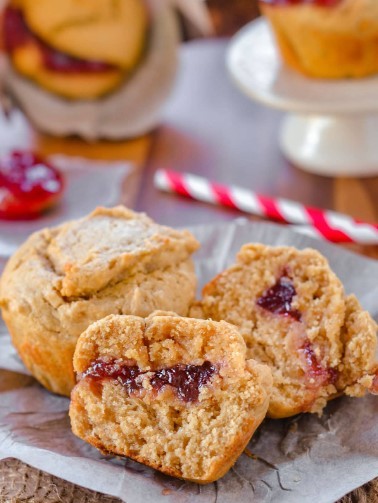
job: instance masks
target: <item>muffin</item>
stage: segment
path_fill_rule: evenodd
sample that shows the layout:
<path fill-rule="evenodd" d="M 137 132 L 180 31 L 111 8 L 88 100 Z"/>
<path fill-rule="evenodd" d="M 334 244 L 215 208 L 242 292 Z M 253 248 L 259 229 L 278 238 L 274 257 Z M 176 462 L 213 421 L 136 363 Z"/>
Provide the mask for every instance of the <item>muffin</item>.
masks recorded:
<path fill-rule="evenodd" d="M 205 286 L 200 304 L 192 308 L 192 315 L 217 320 L 222 319 L 239 327 L 247 345 L 247 357 L 269 365 L 272 371 L 274 384 L 268 414 L 274 418 L 288 417 L 303 412 L 321 413 L 328 400 L 343 393 L 353 396 L 362 396 L 374 386 L 375 373 L 378 367 L 375 357 L 377 343 L 375 322 L 361 307 L 354 296 L 345 297 L 341 282 L 331 270 L 325 258 L 315 250 L 309 249 L 300 251 L 290 247 L 271 247 L 258 244 L 250 244 L 242 247 L 238 255 L 236 264 L 220 274 Z"/>
<path fill-rule="evenodd" d="M 70 415 L 73 432 L 105 453 L 129 457 L 169 475 L 204 484 L 218 479 L 229 470 L 266 414 L 272 382 L 271 373 L 268 367 L 246 359 L 246 349 L 244 341 L 236 328 L 226 323 L 182 318 L 170 313 L 159 312 L 144 319 L 138 317 L 113 315 L 91 325 L 79 338 L 74 357 L 74 368 L 80 378 L 71 395 Z"/>
<path fill-rule="evenodd" d="M 55 228 L 42 230 L 32 235 L 21 247 L 8 262 L 0 282 L 0 303 L 4 320 L 10 332 L 13 343 L 26 366 L 44 387 L 59 394 L 68 395 L 75 384 L 72 359 L 78 337 L 91 323 L 110 314 L 132 314 L 145 317 L 157 309 L 169 309 L 185 316 L 195 294 L 196 280 L 191 254 L 198 248 L 198 243 L 188 231 L 178 231 L 156 224 L 144 214 L 138 214 L 120 206 L 112 209 L 99 208 L 85 218 L 67 223 Z"/>
<path fill-rule="evenodd" d="M 364 77 L 378 72 L 378 3 L 374 0 L 260 0 L 260 9 L 270 22 L 283 58 L 288 65 L 306 75 L 311 77 L 340 79 L 354 77 Z"/>
<path fill-rule="evenodd" d="M 148 24 L 148 13 L 142 0 L 124 0 L 111 2 L 107 0 L 61 0 L 55 3 L 48 0 L 13 0 L 4 10 L 3 21 L 4 43 L 13 65 L 19 74 L 30 79 L 48 91 L 72 99 L 93 99 L 110 92 L 123 82 L 139 63 L 146 43 Z"/>

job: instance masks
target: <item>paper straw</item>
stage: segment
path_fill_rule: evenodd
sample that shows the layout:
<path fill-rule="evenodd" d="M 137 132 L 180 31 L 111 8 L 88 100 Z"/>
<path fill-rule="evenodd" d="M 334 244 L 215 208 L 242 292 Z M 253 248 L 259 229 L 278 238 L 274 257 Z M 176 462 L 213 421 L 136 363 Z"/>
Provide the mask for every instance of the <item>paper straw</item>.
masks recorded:
<path fill-rule="evenodd" d="M 217 205 L 233 208 L 243 212 L 289 224 L 303 227 L 303 232 L 315 236 L 321 237 L 331 242 L 342 243 L 378 244 L 378 224 L 371 224 L 359 221 L 346 215 L 332 211 L 319 209 L 306 206 L 300 203 L 285 199 L 268 197 L 247 189 L 231 185 L 222 185 L 208 180 L 201 176 L 161 169 L 156 172 L 154 181 L 157 188 L 167 192 L 179 194 L 192 199 Z"/>

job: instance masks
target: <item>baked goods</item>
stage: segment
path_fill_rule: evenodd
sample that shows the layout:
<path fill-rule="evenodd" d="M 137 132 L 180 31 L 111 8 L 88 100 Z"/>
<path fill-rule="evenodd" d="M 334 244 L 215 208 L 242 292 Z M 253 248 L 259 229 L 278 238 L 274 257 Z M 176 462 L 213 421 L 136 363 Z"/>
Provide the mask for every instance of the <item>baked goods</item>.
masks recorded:
<path fill-rule="evenodd" d="M 376 0 L 260 0 L 260 7 L 262 12 L 269 20 L 274 32 L 281 53 L 286 63 L 293 68 L 311 77 L 332 78 L 364 77 L 378 72 L 378 5 Z"/>
<path fill-rule="evenodd" d="M 153 313 L 146 319 L 130 316 L 110 316 L 90 326 L 79 338 L 74 357 L 74 367 L 80 379 L 71 396 L 70 415 L 73 432 L 105 453 L 127 456 L 170 475 L 202 483 L 214 481 L 226 473 L 236 460 L 265 415 L 267 409 L 272 380 L 269 367 L 245 358 L 245 344 L 237 329 L 227 323 L 181 318 L 171 313 Z"/>
<path fill-rule="evenodd" d="M 351 396 L 363 396 L 373 385 L 375 372 L 378 366 L 375 362 L 375 351 L 377 346 L 376 325 L 367 312 L 364 312 L 354 296 L 345 297 L 342 284 L 330 269 L 326 259 L 315 250 L 309 249 L 300 251 L 290 247 L 271 247 L 258 244 L 250 244 L 242 247 L 237 257 L 236 264 L 220 274 L 204 287 L 201 303 L 192 309 L 192 315 L 217 320 L 225 320 L 239 327 L 247 345 L 247 356 L 270 366 L 273 374 L 274 385 L 268 413 L 273 418 L 287 417 L 302 412 L 321 412 L 328 400 L 343 392 Z"/>
<path fill-rule="evenodd" d="M 61 0 L 55 3 L 48 0 L 13 0 L 5 10 L 3 28 L 5 45 L 15 68 L 22 75 L 31 79 L 45 89 L 70 99 L 89 99 L 96 98 L 113 90 L 131 73 L 140 60 L 146 43 L 148 24 L 148 15 L 143 0 L 119 0 L 110 2 L 109 0 Z"/>
<path fill-rule="evenodd" d="M 354 295 L 350 295 L 345 298 L 346 311 L 344 323 L 341 329 L 340 337 L 343 347 L 343 354 L 337 381 L 336 386 L 338 390 L 352 397 L 361 397 L 365 395 L 367 390 L 373 394 L 378 394 L 378 363 L 376 360 L 376 355 L 377 341 L 376 336 L 377 326 L 368 313 L 362 309 L 358 301 Z"/>
<path fill-rule="evenodd" d="M 32 235 L 8 262 L 0 282 L 0 302 L 4 320 L 9 330 L 14 344 L 27 368 L 48 390 L 68 395 L 75 383 L 72 362 L 72 358 L 78 337 L 91 323 L 113 313 L 146 316 L 157 309 L 169 309 L 185 316 L 194 296 L 196 281 L 191 255 L 198 248 L 198 243 L 189 232 L 175 230 L 158 225 L 143 214 L 137 214 L 121 206 L 111 209 L 99 208 L 85 218 L 67 223 L 55 228 L 43 230 Z"/>

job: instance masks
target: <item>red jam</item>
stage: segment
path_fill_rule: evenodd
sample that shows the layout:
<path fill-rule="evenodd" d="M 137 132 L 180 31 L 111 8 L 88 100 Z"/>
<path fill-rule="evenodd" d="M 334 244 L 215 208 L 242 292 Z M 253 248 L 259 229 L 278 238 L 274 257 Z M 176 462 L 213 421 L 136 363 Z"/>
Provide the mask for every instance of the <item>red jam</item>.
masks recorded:
<path fill-rule="evenodd" d="M 138 377 L 144 373 L 140 371 L 139 366 L 129 366 L 125 364 L 119 363 L 113 360 L 109 362 L 99 359 L 88 368 L 83 377 L 89 377 L 95 380 L 114 379 L 124 386 L 128 394 L 134 393 L 142 388 L 141 380 L 137 381 Z"/>
<path fill-rule="evenodd" d="M 179 398 L 187 402 L 192 402 L 198 400 L 200 389 L 207 384 L 217 370 L 215 366 L 208 361 L 205 361 L 201 366 L 193 365 L 177 365 L 171 368 L 164 369 L 157 371 L 151 380 L 151 385 L 158 391 L 163 387 L 169 385 L 174 387 L 177 391 Z"/>
<path fill-rule="evenodd" d="M 20 10 L 9 6 L 5 8 L 3 15 L 3 25 L 4 39 L 6 50 L 10 52 L 19 47 L 28 43 L 32 35 L 25 23 L 23 16 Z"/>
<path fill-rule="evenodd" d="M 65 73 L 94 73 L 108 71 L 114 69 L 114 66 L 104 62 L 85 60 L 73 57 L 52 48 L 35 36 L 30 30 L 26 23 L 22 12 L 18 9 L 8 6 L 4 12 L 4 36 L 6 51 L 11 52 L 18 48 L 31 42 L 35 43 L 39 46 L 43 59 L 44 67 L 50 70 Z"/>
<path fill-rule="evenodd" d="M 172 367 L 159 370 L 151 373 L 150 382 L 151 386 L 158 392 L 165 386 L 170 386 L 174 388 L 179 398 L 186 402 L 193 402 L 198 400 L 199 394 L 202 387 L 206 385 L 217 371 L 217 368 L 206 360 L 202 365 L 189 365 L 179 364 Z M 87 377 L 96 381 L 100 381 L 104 379 L 113 379 L 118 381 L 125 389 L 128 394 L 132 394 L 143 389 L 142 381 L 139 377 L 146 373 L 134 365 L 128 365 L 123 362 L 118 362 L 114 360 L 109 362 L 99 359 L 89 367 L 87 371 L 84 373 L 83 378 Z"/>
<path fill-rule="evenodd" d="M 257 305 L 272 313 L 290 317 L 297 321 L 301 321 L 301 313 L 297 310 L 292 308 L 291 305 L 296 292 L 295 288 L 291 279 L 285 275 L 283 275 L 277 280 L 276 284 L 264 292 L 262 296 L 257 301 Z"/>
<path fill-rule="evenodd" d="M 50 164 L 35 154 L 27 151 L 15 151 L 0 159 L 0 218 L 5 219 L 28 219 L 37 217 L 40 213 L 49 208 L 59 200 L 63 192 L 64 186 L 62 175 Z"/>
<path fill-rule="evenodd" d="M 378 371 L 377 371 L 373 380 L 372 386 L 371 386 L 370 390 L 369 390 L 371 394 L 378 395 Z"/>
<path fill-rule="evenodd" d="M 333 7 L 342 2 L 344 0 L 260 0 L 260 2 L 278 6 L 293 5 L 314 5 L 322 7 Z"/>
<path fill-rule="evenodd" d="M 306 375 L 309 380 L 313 381 L 314 387 L 318 387 L 329 384 L 335 384 L 338 376 L 337 370 L 332 368 L 324 368 L 319 361 L 311 343 L 308 339 L 302 346 L 299 350 L 303 357 L 304 362 L 306 367 Z"/>
<path fill-rule="evenodd" d="M 54 71 L 66 73 L 93 73 L 109 71 L 115 68 L 111 65 L 103 62 L 97 61 L 82 60 L 68 55 L 50 48 L 46 45 L 42 44 L 40 46 L 42 51 L 44 66 L 48 69 Z"/>

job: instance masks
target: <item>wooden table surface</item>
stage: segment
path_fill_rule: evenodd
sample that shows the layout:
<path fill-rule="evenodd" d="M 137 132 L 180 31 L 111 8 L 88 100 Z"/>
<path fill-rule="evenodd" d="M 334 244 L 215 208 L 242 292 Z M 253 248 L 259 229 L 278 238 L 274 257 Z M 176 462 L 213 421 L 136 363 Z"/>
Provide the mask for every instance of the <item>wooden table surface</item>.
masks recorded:
<path fill-rule="evenodd" d="M 43 154 L 62 153 L 96 159 L 132 160 L 137 167 L 135 180 L 125 188 L 124 200 L 136 209 L 145 211 L 160 222 L 171 225 L 184 225 L 229 220 L 240 215 L 236 212 L 186 200 L 176 196 L 159 193 L 153 186 L 153 174 L 158 167 L 165 167 L 201 174 L 222 182 L 231 182 L 271 195 L 278 195 L 320 207 L 334 209 L 371 222 L 378 222 L 378 177 L 366 179 L 350 178 L 327 178 L 309 174 L 285 160 L 279 149 L 277 140 L 282 116 L 279 112 L 268 109 L 250 101 L 235 89 L 227 75 L 224 64 L 224 53 L 227 42 L 221 40 L 191 41 L 182 50 L 181 65 L 176 87 L 163 114 L 162 123 L 156 130 L 145 136 L 131 141 L 86 143 L 76 138 L 57 139 L 36 133 L 23 116 L 9 122 L 0 116 L 0 153 L 14 146 L 32 148 Z M 13 460 L 0 462 L 0 503 L 31 501 L 35 503 L 50 501 L 76 502 L 81 501 L 113 502 L 117 500 L 79 488 Z M 210 4 L 219 34 L 231 34 L 243 22 L 256 15 L 256 7 L 252 2 L 236 1 L 231 15 L 225 17 L 225 1 L 211 0 Z M 370 484 L 343 499 L 344 503 L 355 501 L 362 502 L 378 501 L 378 482 Z M 378 258 L 378 246 L 352 246 L 356 252 Z M 21 383 L 23 378 L 4 371 L 0 378 L 0 386 L 10 382 Z"/>

